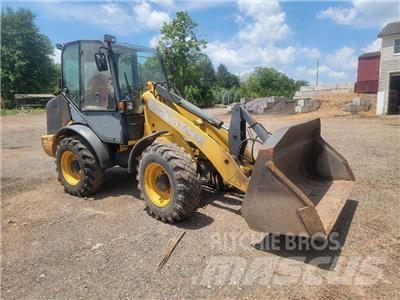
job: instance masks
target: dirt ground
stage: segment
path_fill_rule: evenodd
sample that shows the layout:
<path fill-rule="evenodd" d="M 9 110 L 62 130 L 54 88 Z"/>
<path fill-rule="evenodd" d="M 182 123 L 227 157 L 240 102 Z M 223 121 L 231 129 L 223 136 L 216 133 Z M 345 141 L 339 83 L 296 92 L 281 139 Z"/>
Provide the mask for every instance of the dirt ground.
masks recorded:
<path fill-rule="evenodd" d="M 290 249 L 286 246 L 276 250 L 259 250 L 249 244 L 272 239 L 251 231 L 240 214 L 241 196 L 221 193 L 208 189 L 203 190 L 201 206 L 191 220 L 172 225 L 164 224 L 148 216 L 138 195 L 135 182 L 124 169 L 114 168 L 107 172 L 105 185 L 93 198 L 83 199 L 67 195 L 57 181 L 53 159 L 41 152 L 40 137 L 45 131 L 45 113 L 2 117 L 1 202 L 1 291 L 3 299 L 78 298 L 215 298 L 316 298 L 323 299 L 356 297 L 393 299 L 400 297 L 399 281 L 400 253 L 399 221 L 400 169 L 400 120 L 398 116 L 386 117 L 332 116 L 322 118 L 322 133 L 328 142 L 348 159 L 356 178 L 355 187 L 334 229 L 338 234 L 339 249 L 312 250 Z M 302 116 L 280 117 L 257 117 L 271 131 L 289 123 L 316 116 L 316 113 Z M 163 268 L 158 271 L 158 264 L 185 230 L 186 233 Z M 230 116 L 223 108 L 215 108 L 210 111 L 228 122 Z M 324 263 L 317 262 L 322 257 Z"/>

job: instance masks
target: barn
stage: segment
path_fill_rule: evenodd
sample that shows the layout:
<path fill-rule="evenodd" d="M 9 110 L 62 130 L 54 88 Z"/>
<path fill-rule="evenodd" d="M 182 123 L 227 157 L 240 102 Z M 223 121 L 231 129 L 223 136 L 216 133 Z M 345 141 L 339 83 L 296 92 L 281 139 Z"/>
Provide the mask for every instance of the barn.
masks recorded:
<path fill-rule="evenodd" d="M 379 50 L 378 52 L 370 52 L 362 54 L 358 59 L 358 64 L 357 81 L 355 87 L 356 93 L 377 93 L 379 84 L 379 78 L 380 58 L 381 54 Z"/>

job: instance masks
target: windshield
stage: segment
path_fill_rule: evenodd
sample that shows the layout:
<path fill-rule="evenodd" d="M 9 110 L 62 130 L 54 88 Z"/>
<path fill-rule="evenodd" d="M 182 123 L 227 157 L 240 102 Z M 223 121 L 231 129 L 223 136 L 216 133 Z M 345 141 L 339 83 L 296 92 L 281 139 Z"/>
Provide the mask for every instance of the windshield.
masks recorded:
<path fill-rule="evenodd" d="M 119 85 L 122 97 L 133 90 L 139 93 L 143 90 L 144 86 L 147 81 L 160 82 L 165 82 L 166 80 L 160 61 L 157 55 L 154 51 L 136 49 L 131 47 L 114 45 L 113 49 L 115 62 L 117 70 L 117 74 L 119 81 Z"/>

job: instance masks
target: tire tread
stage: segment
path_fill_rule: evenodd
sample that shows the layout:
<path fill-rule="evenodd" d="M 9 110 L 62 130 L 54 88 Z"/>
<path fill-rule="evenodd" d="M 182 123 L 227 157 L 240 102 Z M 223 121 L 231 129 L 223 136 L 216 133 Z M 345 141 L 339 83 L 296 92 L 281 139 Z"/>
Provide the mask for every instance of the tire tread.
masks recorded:
<path fill-rule="evenodd" d="M 90 195 L 94 193 L 100 188 L 104 181 L 104 171 L 99 162 L 95 154 L 86 141 L 79 137 L 66 137 L 61 140 L 57 146 L 56 155 L 57 159 L 62 154 L 58 153 L 64 148 L 69 148 L 77 153 L 83 164 L 84 174 L 83 183 L 78 190 L 72 189 L 64 183 L 62 176 L 61 170 L 59 170 L 59 165 L 58 160 L 56 160 L 56 169 L 58 176 L 58 181 L 64 186 L 64 190 L 68 193 L 74 196 L 84 197 Z"/>
<path fill-rule="evenodd" d="M 156 140 L 153 144 L 145 149 L 138 159 L 138 171 L 135 173 L 142 199 L 146 199 L 144 188 L 144 182 L 143 170 L 141 170 L 141 166 L 143 159 L 150 155 L 156 155 L 162 157 L 170 166 L 174 174 L 177 183 L 176 188 L 176 201 L 172 209 L 167 216 L 162 215 L 157 213 L 157 211 L 153 211 L 145 200 L 147 210 L 150 215 L 159 220 L 170 223 L 182 220 L 189 217 L 197 210 L 200 199 L 201 189 L 201 185 L 199 181 L 195 163 L 193 161 L 190 155 L 185 152 L 182 148 L 175 144 L 167 142 Z"/>

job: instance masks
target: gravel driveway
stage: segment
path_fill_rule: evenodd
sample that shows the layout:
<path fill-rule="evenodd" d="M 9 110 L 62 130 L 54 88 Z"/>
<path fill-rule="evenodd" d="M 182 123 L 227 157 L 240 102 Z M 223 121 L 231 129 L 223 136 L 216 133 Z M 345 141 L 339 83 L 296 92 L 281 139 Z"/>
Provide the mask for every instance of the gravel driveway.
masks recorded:
<path fill-rule="evenodd" d="M 327 141 L 348 159 L 356 177 L 355 187 L 335 228 L 339 235 L 337 241 L 339 248 L 320 251 L 281 248 L 259 250 L 249 244 L 261 242 L 280 241 L 285 237 L 267 237 L 250 231 L 240 213 L 242 196 L 219 193 L 204 188 L 200 209 L 191 220 L 171 225 L 163 224 L 148 216 L 138 195 L 135 182 L 124 169 L 114 168 L 107 172 L 105 185 L 93 198 L 81 199 L 65 194 L 56 179 L 53 160 L 41 151 L 40 137 L 45 131 L 45 113 L 2 117 L 2 169 L 1 238 L 2 244 L 1 275 L 1 290 L 3 299 L 76 298 L 215 298 L 328 298 L 367 297 L 400 298 L 399 285 L 400 252 L 399 223 L 400 117 L 372 118 L 348 117 L 322 118 L 322 132 Z M 298 118 L 262 117 L 258 119 L 271 131 Z M 185 230 L 186 233 L 162 269 L 157 266 Z M 226 120 L 230 117 L 221 109 L 213 109 L 212 112 Z"/>

